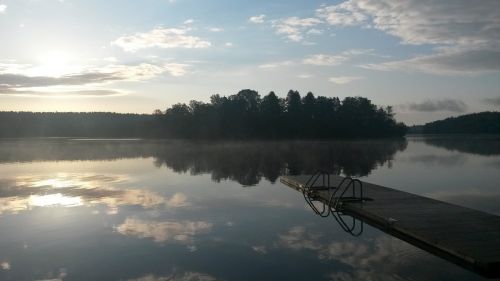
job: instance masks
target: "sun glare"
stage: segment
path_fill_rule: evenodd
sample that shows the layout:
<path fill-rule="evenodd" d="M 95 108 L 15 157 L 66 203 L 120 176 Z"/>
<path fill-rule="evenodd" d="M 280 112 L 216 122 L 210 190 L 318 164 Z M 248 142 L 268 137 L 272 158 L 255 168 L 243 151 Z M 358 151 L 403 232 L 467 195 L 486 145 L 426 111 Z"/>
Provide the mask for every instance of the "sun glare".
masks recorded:
<path fill-rule="evenodd" d="M 29 200 L 29 204 L 32 206 L 42 207 L 53 206 L 61 206 L 65 207 L 80 206 L 83 204 L 80 197 L 72 197 L 63 195 L 60 193 L 55 194 L 43 195 L 34 195 L 30 196 Z"/>
<path fill-rule="evenodd" d="M 47 52 L 43 53 L 37 57 L 37 65 L 31 69 L 32 75 L 35 76 L 41 76 L 58 77 L 73 73 L 77 73 L 82 67 L 78 64 L 75 56 L 68 52 L 63 50 L 54 50 Z"/>

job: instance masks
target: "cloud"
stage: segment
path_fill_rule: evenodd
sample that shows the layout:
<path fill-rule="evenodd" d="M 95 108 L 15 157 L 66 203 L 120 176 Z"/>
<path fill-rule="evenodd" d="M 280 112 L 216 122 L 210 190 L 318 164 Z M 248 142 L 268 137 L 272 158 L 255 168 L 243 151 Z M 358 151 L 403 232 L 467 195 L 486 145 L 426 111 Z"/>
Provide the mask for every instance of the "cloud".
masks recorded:
<path fill-rule="evenodd" d="M 209 31 L 214 32 L 221 32 L 225 30 L 222 28 L 216 27 L 212 27 L 208 29 Z"/>
<path fill-rule="evenodd" d="M 410 274 L 406 272 L 409 264 L 422 263 L 428 262 L 429 255 L 424 253 L 407 243 L 392 237 L 385 235 L 365 240 L 358 240 L 354 242 L 336 240 L 328 241 L 328 235 L 323 235 L 319 233 L 312 233 L 302 226 L 294 226 L 286 234 L 280 235 L 278 241 L 274 244 L 278 247 L 288 249 L 294 251 L 306 251 L 315 253 L 319 261 L 329 260 L 339 262 L 348 267 L 338 267 L 336 271 L 330 275 L 331 280 L 399 280 L 404 279 L 419 280 L 425 277 L 413 272 L 409 275 L 416 275 L 415 278 L 405 278 L 400 276 Z M 407 259 L 393 259 L 394 256 L 405 256 Z M 433 270 L 440 270 L 437 265 Z"/>
<path fill-rule="evenodd" d="M 486 98 L 482 99 L 483 103 L 484 103 L 489 105 L 500 106 L 500 97 L 494 97 L 490 98 Z"/>
<path fill-rule="evenodd" d="M 78 90 L 68 90 L 60 89 L 56 87 L 47 87 L 42 89 L 32 90 L 3 89 L 2 89 L 0 86 L 0 95 L 9 95 L 23 97 L 52 97 L 56 98 L 65 97 L 103 97 L 122 96 L 128 93 L 123 91 L 118 90 L 106 89 L 100 89 Z"/>
<path fill-rule="evenodd" d="M 316 13 L 318 17 L 324 19 L 328 23 L 332 25 L 338 25 L 345 26 L 358 25 L 363 23 L 367 20 L 367 16 L 363 12 L 358 9 L 352 1 L 348 1 L 332 6 L 327 6 L 317 9 Z"/>
<path fill-rule="evenodd" d="M 211 231 L 213 225 L 210 223 L 202 221 L 163 221 L 165 222 L 148 221 L 131 218 L 127 218 L 124 223 L 116 227 L 116 231 L 122 235 L 133 236 L 140 238 L 150 238 L 156 242 L 175 242 L 183 244 L 192 244 L 194 236 L 203 233 Z"/>
<path fill-rule="evenodd" d="M 0 14 L 6 13 L 5 12 L 7 8 L 7 5 L 3 4 L 0 4 Z"/>
<path fill-rule="evenodd" d="M 184 24 L 188 25 L 193 23 L 196 21 L 193 19 L 188 19 L 184 21 L 183 24 Z"/>
<path fill-rule="evenodd" d="M 314 65 L 331 66 L 335 66 L 340 65 L 345 62 L 352 59 L 357 56 L 369 54 L 373 53 L 373 49 L 350 49 L 342 52 L 342 53 L 335 55 L 323 54 L 319 54 L 311 55 L 302 60 L 304 64 Z"/>
<path fill-rule="evenodd" d="M 335 77 L 330 77 L 328 80 L 333 83 L 341 85 L 350 83 L 357 80 L 363 79 L 363 77 L 357 76 L 333 76 Z"/>
<path fill-rule="evenodd" d="M 337 66 L 342 64 L 345 62 L 353 59 L 357 56 L 359 56 L 373 53 L 373 49 L 350 49 L 344 51 L 339 54 L 316 54 L 310 55 L 306 57 L 300 61 L 296 61 L 288 60 L 277 62 L 272 62 L 264 64 L 259 65 L 258 67 L 264 69 L 271 69 L 279 67 L 295 65 L 300 64 L 320 66 Z M 309 78 L 311 75 L 303 75 L 303 74 L 298 76 L 301 78 Z"/>
<path fill-rule="evenodd" d="M 259 65 L 258 67 L 264 69 L 270 69 L 285 66 L 289 66 L 294 64 L 294 62 L 289 60 L 288 61 L 276 62 Z"/>
<path fill-rule="evenodd" d="M 323 33 L 323 31 L 319 29 L 313 28 L 311 29 L 310 29 L 305 33 L 310 34 L 316 34 L 318 35 Z"/>
<path fill-rule="evenodd" d="M 384 31 L 399 38 L 406 44 L 477 44 L 500 40 L 500 9 L 497 0 L 482 0 L 481 5 L 465 0 L 454 1 L 410 0 L 349 0 L 337 5 L 323 7 L 317 10 L 318 17 L 326 18 L 329 24 L 336 25 L 364 25 Z"/>
<path fill-rule="evenodd" d="M 223 45 L 226 47 L 232 47 L 235 45 L 231 42 L 227 42 Z"/>
<path fill-rule="evenodd" d="M 288 17 L 288 18 L 277 20 L 273 22 L 273 26 L 276 30 L 276 33 L 285 35 L 285 37 L 291 41 L 296 42 L 301 42 L 304 38 L 304 33 L 311 29 L 311 27 L 318 25 L 322 22 L 320 19 L 312 17 L 308 18 Z"/>
<path fill-rule="evenodd" d="M 400 106 L 411 111 L 426 112 L 432 112 L 445 111 L 461 113 L 466 111 L 467 105 L 463 101 L 454 99 L 445 99 L 441 100 L 427 100 L 421 103 L 411 103 Z"/>
<path fill-rule="evenodd" d="M 213 281 L 217 280 L 216 278 L 210 275 L 202 273 L 196 272 L 184 272 L 182 273 L 176 273 L 166 276 L 156 276 L 152 274 L 150 274 L 134 279 L 128 279 L 128 281 Z"/>
<path fill-rule="evenodd" d="M 254 23 L 259 24 L 264 23 L 266 15 L 262 14 L 259 15 L 250 17 L 248 21 L 252 23 Z"/>
<path fill-rule="evenodd" d="M 302 226 L 295 226 L 290 228 L 288 232 L 279 236 L 279 240 L 277 243 L 278 246 L 289 249 L 296 250 L 311 250 L 316 251 L 320 250 L 323 246 L 318 240 L 319 236 L 313 234 L 306 231 L 306 228 Z"/>
<path fill-rule="evenodd" d="M 34 96 L 106 96 L 123 95 L 124 92 L 112 89 L 103 89 L 95 88 L 96 85 L 101 85 L 119 81 L 140 81 L 152 79 L 162 74 L 166 73 L 174 77 L 182 76 L 187 74 L 190 65 L 178 63 L 168 63 L 161 65 L 143 63 L 136 65 L 126 65 L 112 64 L 84 69 L 77 73 L 69 73 L 59 76 L 34 76 L 30 74 L 36 73 L 36 66 L 21 64 L 5 64 L 0 64 L 0 94 L 5 95 Z"/>
<path fill-rule="evenodd" d="M 166 72 L 175 77 L 183 76 L 187 74 L 188 72 L 187 68 L 191 67 L 190 66 L 189 64 L 173 63 L 168 63 L 164 65 L 163 66 L 164 72 Z"/>
<path fill-rule="evenodd" d="M 500 59 L 499 55 L 500 43 L 500 6 L 496 0 L 485 0 L 479 5 L 473 2 L 464 0 L 453 1 L 409 0 L 349 0 L 337 5 L 324 6 L 316 11 L 317 17 L 325 20 L 328 24 L 336 26 L 350 26 L 357 25 L 367 28 L 373 28 L 383 31 L 400 39 L 403 44 L 424 45 L 436 45 L 435 54 L 418 56 L 414 58 L 375 65 L 364 65 L 365 68 L 380 70 L 400 70 L 404 69 L 439 74 L 472 74 L 500 70 Z"/>
<path fill-rule="evenodd" d="M 477 50 L 454 49 L 448 48 L 434 54 L 418 56 L 410 59 L 376 64 L 370 64 L 360 65 L 362 68 L 385 71 L 415 71 L 445 75 L 473 75 L 487 72 L 491 72 L 500 70 L 500 50 L 476 49 Z"/>
<path fill-rule="evenodd" d="M 252 246 L 252 249 L 256 252 L 260 254 L 267 254 L 267 250 L 266 246 Z"/>
<path fill-rule="evenodd" d="M 11 267 L 9 262 L 3 261 L 5 262 L 1 262 L 0 265 L 0 267 L 1 269 L 6 271 L 10 270 Z"/>
<path fill-rule="evenodd" d="M 316 54 L 305 58 L 303 61 L 304 64 L 314 65 L 329 66 L 334 66 L 339 65 L 348 60 L 349 58 L 345 56 L 341 55 L 334 55 L 320 54 Z"/>
<path fill-rule="evenodd" d="M 176 208 L 190 206 L 190 204 L 187 200 L 187 198 L 185 194 L 181 193 L 175 193 L 171 198 L 166 201 L 167 206 Z"/>
<path fill-rule="evenodd" d="M 134 33 L 136 34 L 121 37 L 112 42 L 112 44 L 117 45 L 127 52 L 135 52 L 141 49 L 154 47 L 167 49 L 172 48 L 185 48 L 190 49 L 207 48 L 211 46 L 211 43 L 196 36 L 188 35 L 190 28 L 165 28 L 159 27 L 148 32 L 140 33 Z"/>

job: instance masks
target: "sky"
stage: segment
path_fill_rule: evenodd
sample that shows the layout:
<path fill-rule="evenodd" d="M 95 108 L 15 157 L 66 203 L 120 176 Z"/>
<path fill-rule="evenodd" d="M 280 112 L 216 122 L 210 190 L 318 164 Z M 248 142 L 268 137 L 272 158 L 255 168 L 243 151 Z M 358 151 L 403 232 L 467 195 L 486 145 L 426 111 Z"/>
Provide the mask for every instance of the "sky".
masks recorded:
<path fill-rule="evenodd" d="M 0 110 L 27 111 L 99 111 L 151 113 L 156 109 L 164 110 L 173 104 L 193 100 L 209 101 L 212 94 L 230 95 L 247 88 L 257 90 L 261 96 L 273 91 L 283 98 L 291 88 L 305 95 L 309 90 L 316 95 L 334 97 L 363 96 L 382 106 L 393 106 L 397 119 L 411 125 L 472 112 L 500 110 L 500 0 L 388 0 L 306 1 L 282 0 L 271 1 L 203 0 L 0 0 Z"/>

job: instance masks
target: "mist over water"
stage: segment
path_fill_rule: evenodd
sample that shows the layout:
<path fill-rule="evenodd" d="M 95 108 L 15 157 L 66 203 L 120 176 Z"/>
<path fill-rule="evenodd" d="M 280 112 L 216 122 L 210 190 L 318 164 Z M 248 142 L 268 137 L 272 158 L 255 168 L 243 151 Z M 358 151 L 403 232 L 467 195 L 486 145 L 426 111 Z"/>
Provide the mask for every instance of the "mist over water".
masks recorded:
<path fill-rule="evenodd" d="M 353 237 L 341 229 L 333 219 L 316 217 L 306 206 L 301 194 L 279 183 L 279 176 L 285 174 L 309 174 L 321 169 L 337 174 L 360 177 L 367 181 L 500 215 L 500 193 L 498 188 L 500 163 L 499 140 L 495 137 L 411 137 L 406 139 L 309 142 L 196 142 L 151 140 L 41 139 L 9 139 L 0 141 L 0 280 L 483 280 L 478 276 L 366 225 L 361 237 Z"/>

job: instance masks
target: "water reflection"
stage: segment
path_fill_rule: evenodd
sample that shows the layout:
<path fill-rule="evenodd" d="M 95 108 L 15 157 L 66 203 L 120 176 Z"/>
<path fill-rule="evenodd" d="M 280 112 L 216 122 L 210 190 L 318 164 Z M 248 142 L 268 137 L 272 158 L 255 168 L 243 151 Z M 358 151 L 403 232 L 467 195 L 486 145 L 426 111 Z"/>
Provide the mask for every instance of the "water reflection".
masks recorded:
<path fill-rule="evenodd" d="M 411 254 L 406 254 L 403 252 L 412 252 L 412 247 L 402 241 L 385 236 L 379 237 L 372 243 L 368 241 L 358 240 L 356 242 L 346 241 L 335 241 L 331 238 L 325 238 L 325 233 L 315 233 L 301 226 L 294 226 L 288 230 L 285 234 L 280 235 L 277 246 L 296 251 L 303 251 L 305 250 L 314 252 L 319 260 L 336 260 L 350 267 L 355 270 L 356 276 L 352 276 L 347 280 L 368 280 L 367 277 L 374 276 L 373 271 L 378 271 L 377 275 L 381 277 L 376 280 L 396 280 L 389 275 L 384 274 L 392 272 L 402 263 L 413 262 L 410 260 L 398 260 L 390 258 L 393 256 L 411 256 Z M 341 276 L 349 276 L 349 269 L 339 274 Z"/>
<path fill-rule="evenodd" d="M 127 218 L 124 223 L 116 227 L 116 231 L 121 234 L 141 238 L 150 238 L 157 242 L 178 242 L 184 244 L 192 244 L 195 235 L 208 232 L 212 229 L 213 224 L 208 222 L 200 221 L 165 221 L 161 222 L 155 221 L 148 221 L 131 218 Z M 195 250 L 195 248 L 190 248 L 190 250 Z"/>
<path fill-rule="evenodd" d="M 421 163 L 425 165 L 438 166 L 453 166 L 464 165 L 467 160 L 467 156 L 462 154 L 443 155 L 429 154 L 423 154 L 421 155 L 417 155 L 410 157 L 410 161 L 414 163 Z"/>
<path fill-rule="evenodd" d="M 361 237 L 353 237 L 342 230 L 332 218 L 322 219 L 312 214 L 298 193 L 275 182 L 281 173 L 310 173 L 322 168 L 334 173 L 370 177 L 369 181 L 432 196 L 454 196 L 464 190 L 471 190 L 490 198 L 499 179 L 497 170 L 485 167 L 481 157 L 450 151 L 415 140 L 310 142 L 186 143 L 171 141 L 148 141 L 44 139 L 40 140 L 2 140 L 0 147 L 0 280 L 138 280 L 143 281 L 176 280 L 482 280 L 481 278 L 367 226 Z M 481 172 L 490 184 L 469 185 L 466 179 Z M 454 177 L 450 175 L 459 175 L 453 185 L 442 184 Z M 444 160 L 425 155 L 443 156 L 453 160 Z M 463 155 L 467 161 L 460 160 L 457 154 Z M 489 156 L 488 161 L 499 161 Z"/>
<path fill-rule="evenodd" d="M 124 141 L 114 140 L 92 141 L 65 139 L 30 141 L 23 140 L 16 142 L 6 140 L 0 148 L 0 163 L 39 161 L 70 160 L 109 160 L 126 158 L 147 157 L 154 157 L 156 167 L 166 166 L 176 172 L 188 172 L 193 175 L 211 173 L 213 181 L 232 180 L 246 186 L 258 185 L 262 178 L 274 183 L 281 174 L 288 173 L 292 174 L 313 173 L 319 169 L 325 170 L 337 174 L 341 173 L 354 176 L 367 176 L 373 169 L 385 164 L 391 165 L 391 161 L 396 152 L 405 150 L 407 143 L 406 139 L 386 140 L 372 140 L 321 142 L 214 142 L 148 141 Z"/>
<path fill-rule="evenodd" d="M 163 276 L 156 276 L 152 274 L 147 275 L 142 277 L 132 279 L 128 279 L 128 281 L 213 281 L 217 280 L 217 279 L 210 275 L 197 272 L 184 272 L 180 273 L 174 273 L 169 275 Z"/>
<path fill-rule="evenodd" d="M 424 142 L 429 145 L 446 149 L 450 151 L 455 151 L 479 155 L 489 156 L 492 155 L 500 155 L 500 136 L 496 135 L 486 136 L 471 136 L 464 135 L 460 136 L 424 136 L 423 139 Z"/>
<path fill-rule="evenodd" d="M 179 192 L 170 197 L 162 196 L 154 192 L 142 189 L 121 189 L 118 184 L 127 183 L 127 177 L 122 175 L 106 175 L 78 173 L 59 173 L 54 175 L 40 175 L 22 176 L 14 178 L 8 178 L 0 180 L 0 215 L 4 213 L 16 213 L 33 209 L 37 207 L 48 207 L 55 206 L 62 207 L 89 206 L 106 205 L 108 214 L 117 214 L 119 206 L 136 205 L 146 209 L 165 206 L 174 208 L 185 207 L 190 205 L 185 194 Z"/>

